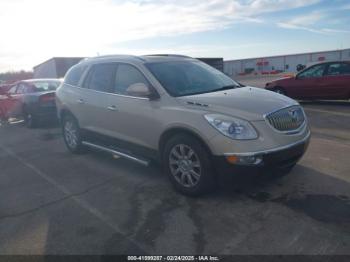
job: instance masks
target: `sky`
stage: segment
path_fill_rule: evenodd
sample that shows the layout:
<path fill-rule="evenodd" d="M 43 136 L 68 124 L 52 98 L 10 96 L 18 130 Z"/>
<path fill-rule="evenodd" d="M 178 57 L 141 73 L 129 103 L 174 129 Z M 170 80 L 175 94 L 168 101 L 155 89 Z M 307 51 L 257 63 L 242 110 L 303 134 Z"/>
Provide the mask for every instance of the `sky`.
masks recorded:
<path fill-rule="evenodd" d="M 350 0 L 128 0 L 0 0 L 0 72 L 12 70 L 30 70 L 36 65 L 52 57 L 70 56 L 83 57 L 111 54 L 131 54 L 136 55 L 160 53 L 182 54 L 197 57 L 222 57 L 226 60 L 275 55 L 327 50 L 350 48 Z"/>

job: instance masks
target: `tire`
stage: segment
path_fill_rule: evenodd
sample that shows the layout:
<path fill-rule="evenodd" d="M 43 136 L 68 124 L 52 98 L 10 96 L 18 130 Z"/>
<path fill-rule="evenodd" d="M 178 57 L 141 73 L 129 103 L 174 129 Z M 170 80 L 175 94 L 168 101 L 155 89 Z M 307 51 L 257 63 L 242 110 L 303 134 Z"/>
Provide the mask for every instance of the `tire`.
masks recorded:
<path fill-rule="evenodd" d="M 279 94 L 287 96 L 287 94 L 284 89 L 280 87 L 276 87 L 273 91 Z"/>
<path fill-rule="evenodd" d="M 24 121 L 27 128 L 35 128 L 37 125 L 38 121 L 36 117 L 32 114 L 28 112 L 24 111 Z"/>
<path fill-rule="evenodd" d="M 206 193 L 214 189 L 216 184 L 216 180 L 214 176 L 211 158 L 211 155 L 201 141 L 187 134 L 179 134 L 170 138 L 165 145 L 163 152 L 163 163 L 164 169 L 168 176 L 172 184 L 177 191 L 185 195 L 196 196 Z"/>
<path fill-rule="evenodd" d="M 79 154 L 83 152 L 84 152 L 84 147 L 82 144 L 81 130 L 77 121 L 73 116 L 69 115 L 65 115 L 62 120 L 62 132 L 64 141 L 69 151 L 75 154 Z"/>

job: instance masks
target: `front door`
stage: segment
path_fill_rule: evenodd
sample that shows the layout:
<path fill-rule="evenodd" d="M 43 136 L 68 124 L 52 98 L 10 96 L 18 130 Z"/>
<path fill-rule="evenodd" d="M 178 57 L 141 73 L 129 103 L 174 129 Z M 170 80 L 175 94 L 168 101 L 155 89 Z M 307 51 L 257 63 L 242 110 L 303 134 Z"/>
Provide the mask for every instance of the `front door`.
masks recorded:
<path fill-rule="evenodd" d="M 321 98 L 324 94 L 325 90 L 324 81 L 324 74 L 327 64 L 318 64 L 320 65 L 315 65 L 303 71 L 297 75 L 293 84 L 292 90 L 293 94 L 290 95 L 293 97 L 303 99 L 314 99 Z"/>
<path fill-rule="evenodd" d="M 159 124 L 154 116 L 154 111 L 158 105 L 157 101 L 153 101 L 145 97 L 138 97 L 130 95 L 127 90 L 129 86 L 140 83 L 144 84 L 151 88 L 149 82 L 140 70 L 134 66 L 129 64 L 119 63 L 117 70 L 115 85 L 115 94 L 110 96 L 109 102 L 108 119 L 110 120 L 108 123 L 108 127 L 110 134 L 114 137 L 131 143 L 135 143 L 142 146 L 150 148 L 156 143 L 155 140 L 154 130 L 160 130 L 157 126 Z"/>

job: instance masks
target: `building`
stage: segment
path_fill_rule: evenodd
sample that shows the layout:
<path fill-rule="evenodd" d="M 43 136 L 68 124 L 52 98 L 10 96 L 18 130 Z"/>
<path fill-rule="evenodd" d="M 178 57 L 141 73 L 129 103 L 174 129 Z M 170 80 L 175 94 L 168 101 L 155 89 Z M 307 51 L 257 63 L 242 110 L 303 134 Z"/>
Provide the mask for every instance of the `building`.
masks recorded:
<path fill-rule="evenodd" d="M 213 67 L 222 72 L 223 72 L 224 68 L 224 63 L 223 58 L 198 58 L 196 59 L 200 60 L 205 63 Z"/>
<path fill-rule="evenodd" d="M 85 57 L 54 57 L 34 67 L 34 78 L 61 78 L 65 75 L 69 68 L 76 64 L 80 62 Z M 200 60 L 208 64 L 221 71 L 223 71 L 223 58 L 197 58 Z"/>
<path fill-rule="evenodd" d="M 230 60 L 224 61 L 224 73 L 230 76 L 244 75 L 259 74 L 277 74 L 283 72 L 289 72 L 293 73 L 297 72 L 297 67 L 301 65 L 304 66 L 308 66 L 314 63 L 326 61 L 343 60 L 350 60 L 350 49 L 345 49 L 341 50 L 337 50 L 318 52 L 295 54 L 276 56 L 265 57 L 245 59 L 235 60 Z"/>
<path fill-rule="evenodd" d="M 33 68 L 34 72 L 34 78 L 62 78 L 69 69 L 69 68 L 78 63 L 83 59 L 85 58 L 82 57 L 54 57 L 38 65 Z"/>

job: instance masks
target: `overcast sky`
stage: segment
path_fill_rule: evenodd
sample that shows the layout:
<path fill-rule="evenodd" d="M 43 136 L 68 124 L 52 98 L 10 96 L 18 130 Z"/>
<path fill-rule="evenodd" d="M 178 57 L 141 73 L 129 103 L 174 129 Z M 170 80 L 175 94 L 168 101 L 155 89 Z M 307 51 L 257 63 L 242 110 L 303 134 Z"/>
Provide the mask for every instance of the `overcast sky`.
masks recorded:
<path fill-rule="evenodd" d="M 0 72 L 11 70 L 28 69 L 54 56 L 92 56 L 108 54 L 127 54 L 178 53 L 198 57 L 224 57 L 224 59 L 235 59 L 262 56 L 346 48 L 350 48 L 350 0 L 344 0 L 144 0 L 0 0 Z"/>

